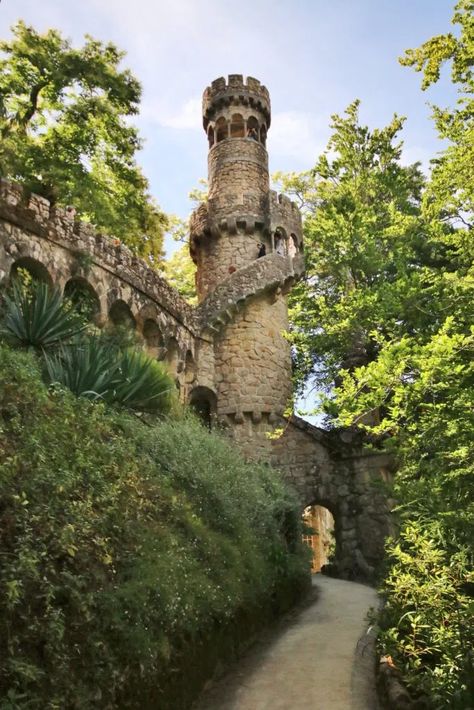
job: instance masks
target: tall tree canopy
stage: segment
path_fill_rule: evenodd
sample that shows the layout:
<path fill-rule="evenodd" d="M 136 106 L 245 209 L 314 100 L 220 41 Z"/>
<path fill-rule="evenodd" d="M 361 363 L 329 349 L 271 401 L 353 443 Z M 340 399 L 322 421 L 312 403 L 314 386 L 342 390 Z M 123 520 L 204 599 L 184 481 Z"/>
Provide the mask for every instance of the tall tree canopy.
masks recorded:
<path fill-rule="evenodd" d="M 359 125 L 356 102 L 350 106 L 345 117 L 334 116 L 330 146 L 311 172 L 282 179 L 307 210 L 305 229 L 309 275 L 293 296 L 293 336 L 299 382 L 314 378 L 325 386 L 337 381 L 326 406 L 335 425 L 362 425 L 381 437 L 378 444 L 390 448 L 396 461 L 395 494 L 399 502 L 400 536 L 388 546 L 388 562 L 384 585 L 387 602 L 381 619 L 383 651 L 393 657 L 414 692 L 424 694 L 432 710 L 469 708 L 474 692 L 472 608 L 474 604 L 474 502 L 473 498 L 474 458 L 474 134 L 473 72 L 474 64 L 474 2 L 462 0 L 456 5 L 453 22 L 459 31 L 432 38 L 416 49 L 408 50 L 401 62 L 423 72 L 423 89 L 439 79 L 444 63 L 451 62 L 451 78 L 460 91 L 455 107 L 432 109 L 439 136 L 448 140 L 448 146 L 432 163 L 431 177 L 425 182 L 417 166 L 402 166 L 400 144 L 394 143 L 402 123 L 396 117 L 386 129 L 370 131 Z"/>
<path fill-rule="evenodd" d="M 472 228 L 473 224 L 472 217 L 474 213 L 473 187 L 474 167 L 474 0 L 461 0 L 456 4 L 452 22 L 457 30 L 456 34 L 451 32 L 433 37 L 416 49 L 409 49 L 400 60 L 402 65 L 412 67 L 423 74 L 422 89 L 426 90 L 440 79 L 443 66 L 450 62 L 452 83 L 458 88 L 459 99 L 454 107 L 433 107 L 433 117 L 440 137 L 449 141 L 449 146 L 438 159 L 432 161 L 432 178 L 426 197 L 441 214 L 444 219 L 450 219 L 454 222 Z M 466 240 L 465 245 L 473 256 L 471 240 Z"/>
<path fill-rule="evenodd" d="M 148 194 L 148 184 L 136 162 L 136 154 L 140 146 L 137 129 L 130 124 L 129 117 L 138 113 L 141 90 L 139 83 L 128 70 L 121 69 L 120 64 L 124 54 L 111 43 L 105 44 L 88 36 L 83 47 L 76 49 L 54 29 L 40 34 L 20 21 L 13 29 L 12 40 L 0 42 L 0 169 L 3 176 L 22 183 L 28 188 L 56 203 L 74 205 L 80 216 L 93 222 L 100 228 L 124 241 L 134 252 L 155 262 L 161 259 L 163 234 L 167 220 Z"/>
<path fill-rule="evenodd" d="M 424 316 L 417 301 L 420 281 L 429 277 L 422 265 L 431 259 L 432 246 L 428 243 L 420 213 L 420 204 L 424 179 L 417 165 L 404 166 L 400 163 L 401 145 L 396 139 L 404 121 L 396 115 L 387 127 L 371 131 L 359 122 L 359 102 L 355 101 L 348 107 L 344 116 L 333 115 L 333 133 L 326 151 L 318 160 L 313 170 L 301 175 L 291 175 L 281 180 L 283 188 L 295 195 L 306 212 L 305 233 L 307 276 L 293 291 L 291 299 L 293 331 L 298 381 L 314 377 L 319 384 L 331 385 L 342 365 L 372 359 L 378 350 L 379 335 L 399 330 L 408 320 L 415 326 Z"/>

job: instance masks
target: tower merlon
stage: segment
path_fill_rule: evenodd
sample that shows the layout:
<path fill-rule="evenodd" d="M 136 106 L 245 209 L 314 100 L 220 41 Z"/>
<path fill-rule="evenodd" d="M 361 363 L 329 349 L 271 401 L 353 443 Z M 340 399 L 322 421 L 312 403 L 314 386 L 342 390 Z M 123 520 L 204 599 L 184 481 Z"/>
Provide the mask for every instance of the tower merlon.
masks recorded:
<path fill-rule="evenodd" d="M 203 128 L 207 131 L 209 123 L 215 119 L 220 110 L 233 105 L 244 106 L 260 111 L 265 119 L 267 131 L 271 121 L 271 108 L 269 92 L 266 87 L 253 77 L 248 77 L 245 81 L 243 75 L 237 74 L 230 74 L 227 80 L 223 77 L 216 79 L 205 90 L 203 96 Z"/>

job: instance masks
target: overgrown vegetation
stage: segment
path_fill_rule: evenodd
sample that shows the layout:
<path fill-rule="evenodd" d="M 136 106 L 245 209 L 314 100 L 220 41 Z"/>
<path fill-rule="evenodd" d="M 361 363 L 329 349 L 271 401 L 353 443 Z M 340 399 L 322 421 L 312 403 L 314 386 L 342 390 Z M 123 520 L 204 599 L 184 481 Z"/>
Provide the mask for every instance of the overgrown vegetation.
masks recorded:
<path fill-rule="evenodd" d="M 348 108 L 345 117 L 333 116 L 333 134 L 327 150 L 312 170 L 300 175 L 281 176 L 283 187 L 293 193 L 304 208 L 308 277 L 292 294 L 292 311 L 297 382 L 314 381 L 329 393 L 324 404 L 328 425 L 364 426 L 380 444 L 391 450 L 398 467 L 394 487 L 400 522 L 400 538 L 388 542 L 386 574 L 381 586 L 387 603 L 381 617 L 380 651 L 392 656 L 413 693 L 424 698 L 431 709 L 471 707 L 473 694 L 474 540 L 474 398 L 474 245 L 472 228 L 474 216 L 474 3 L 470 0 L 457 2 L 453 21 L 459 31 L 433 38 L 417 49 L 408 51 L 401 62 L 423 72 L 423 89 L 439 79 L 444 62 L 451 62 L 452 79 L 460 93 L 456 107 L 432 110 L 440 136 L 451 143 L 433 163 L 430 178 L 423 178 L 418 165 L 404 166 L 401 162 L 401 143 L 395 142 L 403 121 L 396 116 L 387 128 L 371 131 L 359 123 L 357 101 Z"/>
<path fill-rule="evenodd" d="M 152 697 L 158 707 L 189 707 L 190 695 L 203 680 L 198 671 L 239 615 L 246 615 L 250 625 L 271 614 L 275 604 L 289 603 L 306 582 L 307 557 L 299 542 L 298 507 L 274 471 L 266 467 L 245 465 L 223 439 L 206 431 L 194 419 L 172 420 L 145 426 L 132 416 L 43 383 L 39 361 L 33 353 L 0 347 L 0 447 L 3 453 L 0 468 L 0 588 L 0 634 L 4 644 L 0 676 L 0 708 L 38 708 L 145 707 Z M 185 684 L 179 680 L 195 648 L 200 650 Z M 237 632 L 236 628 L 219 651 L 231 653 Z"/>
<path fill-rule="evenodd" d="M 137 130 L 128 120 L 137 113 L 141 94 L 140 84 L 130 71 L 120 67 L 124 54 L 111 43 L 103 43 L 88 36 L 82 48 L 76 48 L 55 29 L 42 34 L 20 21 L 14 26 L 12 40 L 0 42 L 0 171 L 3 177 L 22 183 L 30 190 L 49 199 L 52 204 L 73 205 L 79 215 L 125 243 L 136 253 L 157 265 L 162 258 L 163 236 L 168 224 L 168 219 L 149 195 L 148 183 L 136 161 L 136 155 L 141 145 Z"/>
<path fill-rule="evenodd" d="M 33 281 L 30 275 L 22 273 L 13 282 L 11 292 L 4 295 L 4 313 L 0 331 L 8 342 L 17 346 L 35 348 L 42 356 L 46 380 L 51 384 L 66 387 L 77 396 L 100 400 L 143 412 L 168 413 L 177 402 L 174 383 L 164 364 L 158 362 L 140 349 L 127 332 L 116 328 L 101 334 L 87 319 L 89 313 L 82 300 L 76 298 L 64 299 L 59 290 L 45 283 Z"/>

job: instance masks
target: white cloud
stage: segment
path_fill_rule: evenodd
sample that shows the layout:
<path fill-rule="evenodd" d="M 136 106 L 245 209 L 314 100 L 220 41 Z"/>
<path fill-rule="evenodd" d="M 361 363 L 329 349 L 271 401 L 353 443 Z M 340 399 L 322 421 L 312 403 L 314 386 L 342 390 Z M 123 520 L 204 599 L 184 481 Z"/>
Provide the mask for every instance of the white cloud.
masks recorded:
<path fill-rule="evenodd" d="M 202 111 L 200 98 L 191 98 L 182 105 L 178 112 L 174 113 L 174 114 L 162 116 L 159 122 L 164 126 L 177 129 L 201 129 L 201 117 Z"/>
<path fill-rule="evenodd" d="M 162 126 L 168 128 L 183 130 L 195 130 L 201 128 L 201 119 L 202 111 L 200 98 L 194 97 L 187 100 L 178 108 L 171 106 L 171 99 L 164 101 L 153 96 L 146 98 L 146 95 L 140 106 L 140 122 Z"/>
<path fill-rule="evenodd" d="M 272 156 L 281 156 L 288 157 L 311 166 L 319 154 L 325 148 L 326 136 L 322 134 L 327 130 L 315 116 L 309 113 L 293 111 L 274 113 L 268 139 L 269 151 Z"/>

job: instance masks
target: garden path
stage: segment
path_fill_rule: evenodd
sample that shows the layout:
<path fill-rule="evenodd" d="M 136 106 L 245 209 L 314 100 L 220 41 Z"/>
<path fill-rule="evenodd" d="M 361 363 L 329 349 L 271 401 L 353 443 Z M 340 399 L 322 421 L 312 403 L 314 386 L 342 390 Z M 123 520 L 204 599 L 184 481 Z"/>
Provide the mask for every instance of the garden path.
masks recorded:
<path fill-rule="evenodd" d="M 379 604 L 375 590 L 365 585 L 331 578 L 318 574 L 313 577 L 313 584 L 317 592 L 316 600 L 277 632 L 259 643 L 222 678 L 203 694 L 196 710 L 377 710 L 374 674 L 374 639 L 367 620 L 367 612 Z"/>

